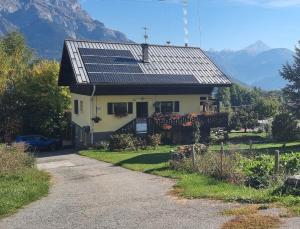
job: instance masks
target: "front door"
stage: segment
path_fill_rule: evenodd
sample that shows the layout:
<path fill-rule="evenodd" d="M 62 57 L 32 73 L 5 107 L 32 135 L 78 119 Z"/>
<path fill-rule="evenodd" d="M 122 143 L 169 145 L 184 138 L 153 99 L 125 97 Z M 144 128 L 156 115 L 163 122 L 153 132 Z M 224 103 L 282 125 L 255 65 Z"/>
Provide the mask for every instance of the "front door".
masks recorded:
<path fill-rule="evenodd" d="M 148 102 L 137 102 L 136 105 L 136 114 L 137 118 L 147 118 L 148 116 Z"/>

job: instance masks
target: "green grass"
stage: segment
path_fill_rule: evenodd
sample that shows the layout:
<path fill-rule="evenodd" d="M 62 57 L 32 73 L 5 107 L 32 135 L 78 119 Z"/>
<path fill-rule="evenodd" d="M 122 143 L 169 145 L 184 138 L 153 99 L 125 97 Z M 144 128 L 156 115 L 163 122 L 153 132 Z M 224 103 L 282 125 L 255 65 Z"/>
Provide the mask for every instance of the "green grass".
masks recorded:
<path fill-rule="evenodd" d="M 228 142 L 224 144 L 224 150 L 234 150 L 239 151 L 249 150 L 250 146 L 250 141 L 251 139 L 253 143 L 252 146 L 252 150 L 255 150 L 260 153 L 273 153 L 275 149 L 276 151 L 278 148 L 281 152 L 283 150 L 282 147 L 285 143 L 285 147 L 284 152 L 299 151 L 300 151 L 300 141 L 282 142 L 272 142 L 270 139 L 266 138 L 266 134 L 264 133 L 246 132 L 248 133 L 240 132 L 232 132 L 230 133 L 229 134 L 229 140 Z M 220 150 L 221 148 L 221 144 L 215 144 L 211 146 L 210 147 L 211 150 Z"/>
<path fill-rule="evenodd" d="M 121 166 L 129 169 L 177 179 L 177 183 L 175 187 L 175 190 L 180 196 L 188 198 L 207 198 L 248 203 L 279 203 L 290 208 L 294 212 L 300 215 L 300 197 L 289 196 L 285 197 L 281 197 L 272 195 L 273 189 L 258 190 L 240 185 L 235 185 L 225 182 L 217 180 L 213 178 L 193 173 L 181 172 L 169 169 L 168 165 L 168 161 L 170 157 L 170 150 L 174 148 L 170 146 L 161 146 L 154 150 L 142 150 L 135 152 L 110 152 L 93 150 L 81 151 L 80 154 L 84 156 L 90 157 L 98 160 L 112 163 L 118 166 Z"/>
<path fill-rule="evenodd" d="M 130 169 L 142 172 L 149 172 L 168 168 L 168 161 L 170 157 L 170 151 L 176 147 L 172 146 L 161 146 L 156 149 L 141 150 L 137 151 L 115 152 L 110 152 L 94 150 L 84 151 L 79 152 L 81 155 L 90 157 L 99 160 L 107 162 Z"/>
<path fill-rule="evenodd" d="M 49 176 L 47 173 L 40 171 L 36 169 L 28 169 L 16 173 L 12 173 L 4 175 L 0 175 L 0 217 L 6 216 L 11 214 L 17 211 L 17 209 L 27 204 L 44 196 L 48 193 L 49 187 Z"/>
<path fill-rule="evenodd" d="M 252 150 L 258 149 L 256 150 L 267 149 L 265 150 L 272 149 L 281 149 L 284 143 L 256 143 L 252 144 Z M 249 149 L 249 143 L 247 144 L 240 143 L 238 144 L 224 144 L 224 149 L 227 150 L 234 149 L 232 150 L 239 149 Z M 294 141 L 296 142 L 292 142 L 286 143 L 286 149 L 293 148 L 297 149 L 298 146 L 300 150 L 300 141 Z M 219 150 L 221 149 L 221 145 L 219 144 L 217 145 L 212 145 L 210 148 L 213 150 Z"/>

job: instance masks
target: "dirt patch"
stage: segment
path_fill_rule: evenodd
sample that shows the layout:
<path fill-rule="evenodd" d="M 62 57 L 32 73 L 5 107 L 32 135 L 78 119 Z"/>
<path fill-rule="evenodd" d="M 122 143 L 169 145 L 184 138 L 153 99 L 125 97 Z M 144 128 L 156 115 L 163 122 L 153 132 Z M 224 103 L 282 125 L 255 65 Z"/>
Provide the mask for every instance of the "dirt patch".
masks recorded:
<path fill-rule="evenodd" d="M 280 224 L 281 223 L 279 218 L 278 217 L 270 216 L 255 214 L 252 214 L 248 215 L 241 215 L 231 220 L 223 225 L 222 229 L 250 229 L 248 228 L 255 229 L 271 229 L 278 228 Z"/>

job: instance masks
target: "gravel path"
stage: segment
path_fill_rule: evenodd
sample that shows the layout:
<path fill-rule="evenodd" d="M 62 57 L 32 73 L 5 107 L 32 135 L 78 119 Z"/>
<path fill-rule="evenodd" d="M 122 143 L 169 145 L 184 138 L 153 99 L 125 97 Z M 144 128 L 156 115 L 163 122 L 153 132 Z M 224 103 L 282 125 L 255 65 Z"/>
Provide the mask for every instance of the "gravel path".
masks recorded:
<path fill-rule="evenodd" d="M 7 229 L 18 228 L 22 229 L 75 228 L 151 228 L 155 229 L 162 228 L 201 228 L 205 229 L 216 228 L 220 228 L 223 223 L 231 218 L 220 216 L 219 212 L 232 205 L 216 201 L 202 200 L 181 200 L 171 196 L 168 193 L 174 184 L 172 180 L 151 175 L 132 171 L 106 163 L 83 157 L 73 154 L 47 157 L 38 159 L 38 167 L 49 171 L 53 176 L 53 184 L 49 195 L 46 197 L 27 206 L 11 217 L 5 218 L 0 221 L 0 228 Z"/>
<path fill-rule="evenodd" d="M 92 228 L 142 228 L 165 229 L 186 228 L 209 229 L 220 228 L 222 224 L 231 219 L 231 217 L 223 217 L 219 213 L 223 210 L 237 205 L 208 200 L 189 200 L 176 198 L 168 194 L 174 184 L 174 180 L 132 171 L 106 163 L 72 154 L 45 157 L 38 159 L 38 168 L 48 170 L 53 176 L 52 187 L 48 196 L 27 206 L 16 214 L 10 217 L 0 220 L 0 229 L 29 229 Z M 300 228 L 299 218 L 287 219 L 287 223 L 282 228 Z"/>

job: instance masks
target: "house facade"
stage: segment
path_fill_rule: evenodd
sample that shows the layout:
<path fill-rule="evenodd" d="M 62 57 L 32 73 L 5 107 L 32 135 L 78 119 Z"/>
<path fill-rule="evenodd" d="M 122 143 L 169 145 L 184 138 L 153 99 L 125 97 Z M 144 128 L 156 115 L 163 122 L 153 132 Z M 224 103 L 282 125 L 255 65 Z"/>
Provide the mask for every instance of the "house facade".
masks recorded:
<path fill-rule="evenodd" d="M 189 113 L 201 114 L 218 112 L 218 103 L 212 99 L 212 93 L 215 87 L 226 87 L 231 85 L 230 80 L 204 53 L 200 48 L 141 44 L 128 44 L 86 41 L 66 40 L 64 44 L 59 80 L 59 86 L 69 86 L 72 97 L 72 118 L 74 137 L 74 144 L 79 145 L 87 145 L 94 144 L 98 141 L 105 138 L 127 126 L 131 126 L 132 131 L 139 133 L 147 133 L 150 129 L 148 120 L 154 113 L 171 113 L 183 115 Z"/>

